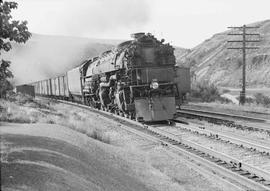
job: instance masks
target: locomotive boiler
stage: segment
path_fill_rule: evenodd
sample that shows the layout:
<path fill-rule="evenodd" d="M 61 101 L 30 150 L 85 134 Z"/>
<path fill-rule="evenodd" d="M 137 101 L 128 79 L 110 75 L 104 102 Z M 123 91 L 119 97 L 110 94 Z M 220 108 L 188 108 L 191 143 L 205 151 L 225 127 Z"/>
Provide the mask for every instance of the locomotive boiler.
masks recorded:
<path fill-rule="evenodd" d="M 174 53 L 174 48 L 163 40 L 159 40 L 149 33 L 137 33 L 132 35 L 133 39 L 122 43 L 112 50 L 107 51 L 98 56 L 85 61 L 77 67 L 68 71 L 63 75 L 50 79 L 44 80 L 34 83 L 36 94 L 39 95 L 81 102 L 86 105 L 99 109 L 117 113 L 137 120 L 146 122 L 170 120 L 174 118 L 176 111 L 176 106 L 181 104 L 190 88 L 190 82 L 189 69 L 185 68 L 179 68 L 175 66 L 176 63 Z"/>

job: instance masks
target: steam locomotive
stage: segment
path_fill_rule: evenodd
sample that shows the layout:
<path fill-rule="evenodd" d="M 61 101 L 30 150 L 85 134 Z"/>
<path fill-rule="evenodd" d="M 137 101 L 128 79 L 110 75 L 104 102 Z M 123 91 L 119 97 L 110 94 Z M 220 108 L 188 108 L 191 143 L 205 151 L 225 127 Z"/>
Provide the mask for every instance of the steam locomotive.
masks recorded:
<path fill-rule="evenodd" d="M 127 41 L 120 44 L 112 50 L 107 51 L 96 57 L 86 60 L 79 66 L 67 72 L 61 76 L 33 83 L 37 95 L 52 97 L 60 99 L 66 99 L 79 102 L 92 107 L 112 112 L 118 113 L 137 120 L 146 122 L 170 120 L 174 118 L 176 111 L 176 105 L 180 105 L 184 101 L 185 95 L 190 90 L 190 84 L 189 69 L 183 68 L 177 68 L 174 53 L 174 48 L 163 40 L 157 40 L 151 33 L 136 33 L 132 35 L 133 40 Z"/>

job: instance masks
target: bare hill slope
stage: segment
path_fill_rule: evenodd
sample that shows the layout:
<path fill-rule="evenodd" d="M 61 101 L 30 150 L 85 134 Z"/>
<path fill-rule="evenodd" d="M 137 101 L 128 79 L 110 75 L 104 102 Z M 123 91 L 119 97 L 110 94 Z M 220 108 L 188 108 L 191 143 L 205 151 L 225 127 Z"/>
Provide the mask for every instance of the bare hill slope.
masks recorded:
<path fill-rule="evenodd" d="M 242 45 L 238 43 L 228 44 L 226 40 L 241 40 L 241 36 L 237 37 L 232 37 L 227 35 L 230 31 L 225 31 L 225 32 L 213 35 L 213 37 L 206 40 L 180 57 L 177 56 L 178 64 L 188 66 L 190 66 L 197 81 L 206 81 L 221 86 L 239 87 L 242 76 L 242 50 L 228 50 L 228 46 L 238 47 Z M 249 43 L 248 45 L 258 46 L 261 48 L 257 50 L 247 50 L 247 82 L 249 87 L 270 87 L 270 19 L 265 21 L 259 22 L 248 25 L 249 26 L 259 26 L 260 28 L 256 30 L 249 30 L 249 32 L 260 33 L 261 37 L 261 41 L 256 44 Z"/>

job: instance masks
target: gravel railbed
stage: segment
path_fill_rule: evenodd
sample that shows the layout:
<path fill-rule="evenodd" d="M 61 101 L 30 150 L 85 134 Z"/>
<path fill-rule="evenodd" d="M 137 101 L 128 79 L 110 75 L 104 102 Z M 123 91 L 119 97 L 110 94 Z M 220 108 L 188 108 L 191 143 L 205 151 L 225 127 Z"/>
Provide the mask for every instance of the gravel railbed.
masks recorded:
<path fill-rule="evenodd" d="M 239 147 L 232 144 L 225 143 L 218 140 L 212 139 L 183 130 L 178 127 L 159 127 L 159 129 L 178 135 L 180 139 L 181 138 L 186 140 L 191 141 L 206 147 L 225 154 L 229 156 L 233 157 L 245 163 L 252 165 L 270 172 L 270 156 L 264 156 L 256 152 L 251 151 L 244 148 Z"/>
<path fill-rule="evenodd" d="M 270 135 L 263 131 L 253 131 L 242 129 L 238 129 L 230 127 L 223 125 L 218 125 L 211 123 L 205 122 L 207 121 L 202 121 L 195 119 L 188 119 L 187 121 L 195 124 L 201 127 L 218 132 L 224 133 L 233 134 L 245 137 L 248 139 L 254 140 L 255 141 L 263 145 L 265 145 L 269 146 L 270 144 Z"/>

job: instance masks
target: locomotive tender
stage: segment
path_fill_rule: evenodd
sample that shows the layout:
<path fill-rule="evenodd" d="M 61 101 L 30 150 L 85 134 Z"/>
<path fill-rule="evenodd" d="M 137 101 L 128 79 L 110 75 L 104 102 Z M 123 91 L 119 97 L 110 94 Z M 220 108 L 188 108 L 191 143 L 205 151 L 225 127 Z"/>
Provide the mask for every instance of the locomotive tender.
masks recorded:
<path fill-rule="evenodd" d="M 135 33 L 132 40 L 121 43 L 115 49 L 107 51 L 98 57 L 91 58 L 85 61 L 79 66 L 67 72 L 61 76 L 33 83 L 37 95 L 47 96 L 81 102 L 92 107 L 122 114 L 138 120 L 148 122 L 169 120 L 173 119 L 176 112 L 176 105 L 180 105 L 183 101 L 186 93 L 190 90 L 190 82 L 189 69 L 185 68 L 176 68 L 175 63 L 174 48 L 168 44 L 164 44 L 164 40 L 159 41 L 152 34 L 139 33 Z"/>

